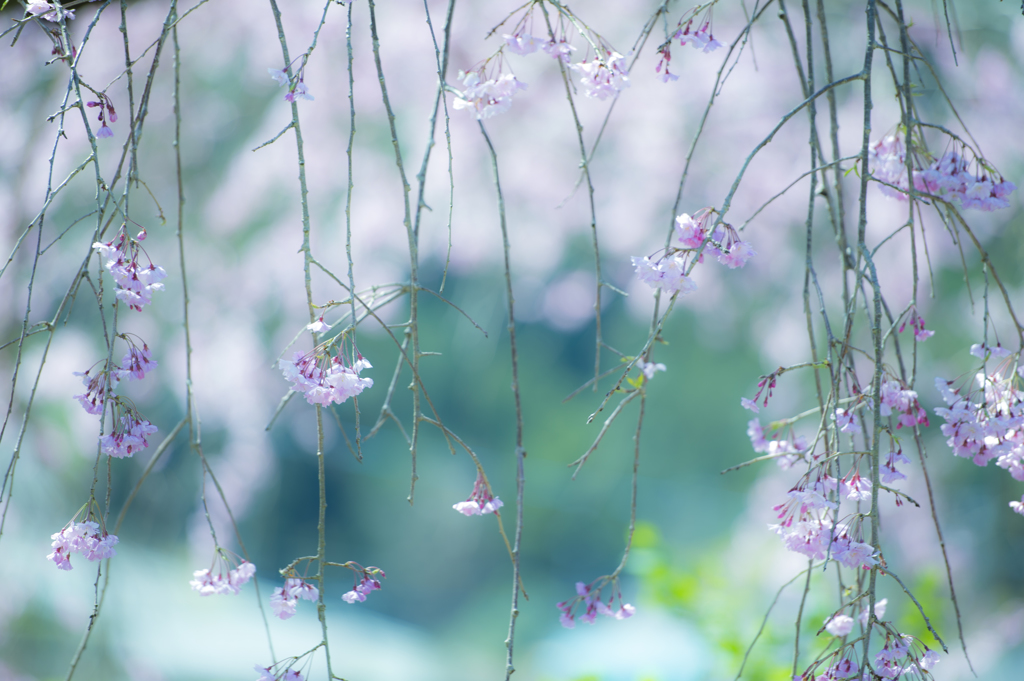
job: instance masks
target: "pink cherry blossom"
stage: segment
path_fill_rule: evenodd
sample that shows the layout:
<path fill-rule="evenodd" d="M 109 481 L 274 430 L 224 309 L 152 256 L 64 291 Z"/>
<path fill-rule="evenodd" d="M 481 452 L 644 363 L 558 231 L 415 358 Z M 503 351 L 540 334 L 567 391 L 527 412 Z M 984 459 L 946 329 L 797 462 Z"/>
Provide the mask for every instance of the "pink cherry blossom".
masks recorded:
<path fill-rule="evenodd" d="M 364 602 L 367 596 L 374 591 L 382 588 L 380 581 L 376 579 L 372 575 L 374 571 L 384 577 L 384 572 L 376 568 L 367 568 L 363 570 L 357 570 L 357 574 L 361 574 L 363 579 L 350 591 L 342 595 L 342 600 L 348 603 Z"/>
<path fill-rule="evenodd" d="M 840 614 L 833 617 L 826 622 L 825 627 L 826 631 L 835 636 L 843 637 L 848 635 L 852 630 L 854 622 L 854 618 Z"/>
<path fill-rule="evenodd" d="M 686 264 L 685 256 L 679 252 L 671 255 L 667 255 L 656 262 L 647 257 L 633 257 L 632 262 L 639 279 L 653 288 L 661 288 L 668 293 L 678 293 L 685 294 L 696 290 L 697 286 L 693 280 L 685 274 Z"/>
<path fill-rule="evenodd" d="M 53 552 L 47 555 L 47 560 L 53 561 L 60 570 L 71 570 L 70 553 L 79 553 L 90 561 L 95 561 L 110 558 L 116 555 L 116 551 L 113 547 L 119 542 L 118 537 L 101 531 L 98 523 L 91 521 L 86 521 L 81 523 L 73 522 L 57 533 L 51 534 Z"/>
<path fill-rule="evenodd" d="M 535 52 L 548 42 L 543 38 L 538 38 L 529 34 L 525 33 L 524 28 L 521 27 L 512 34 L 504 34 L 503 36 L 509 49 L 517 55 L 525 56 Z"/>
<path fill-rule="evenodd" d="M 482 70 L 459 73 L 459 77 L 465 88 L 454 101 L 453 105 L 456 110 L 471 110 L 479 121 L 509 110 L 515 93 L 528 87 L 523 83 L 518 81 L 514 75 L 510 73 L 493 78 L 485 79 Z"/>
<path fill-rule="evenodd" d="M 571 67 L 580 74 L 580 82 L 587 97 L 605 100 L 610 96 L 614 97 L 621 91 L 629 86 L 629 77 L 624 64 L 625 58 L 619 53 L 607 49 L 604 58 L 595 57 L 592 61 L 575 64 Z"/>
<path fill-rule="evenodd" d="M 648 380 L 652 380 L 656 372 L 660 371 L 665 372 L 667 369 L 665 364 L 661 363 L 645 362 L 641 359 L 638 359 L 635 366 L 639 369 Z"/>
<path fill-rule="evenodd" d="M 494 513 L 504 505 L 498 497 L 493 495 L 487 483 L 482 474 L 478 472 L 471 495 L 466 501 L 455 503 L 452 508 L 466 516 L 480 515 Z"/>
<path fill-rule="evenodd" d="M 327 351 L 326 346 L 320 345 L 310 353 L 296 352 L 290 361 L 282 359 L 278 364 L 285 378 L 292 382 L 292 390 L 303 393 L 308 403 L 326 406 L 335 403 L 340 404 L 357 395 L 373 385 L 373 379 L 358 376 L 362 370 L 373 367 L 361 354 L 352 366 L 347 366 L 340 356 L 331 356 Z"/>
<path fill-rule="evenodd" d="M 124 376 L 131 380 L 141 380 L 148 373 L 158 366 L 158 363 L 152 359 L 152 354 L 147 345 L 143 344 L 142 350 L 132 344 L 128 352 L 122 359 L 121 368 Z"/>
<path fill-rule="evenodd" d="M 151 260 L 148 266 L 139 263 L 139 256 L 143 252 L 138 241 L 128 236 L 123 226 L 115 239 L 106 243 L 98 242 L 93 244 L 93 248 L 106 258 L 105 268 L 109 271 L 117 286 L 116 297 L 124 302 L 133 310 L 141 311 L 142 307 L 150 303 L 152 294 L 156 291 L 163 290 L 164 286 L 161 282 L 166 276 L 166 272 L 161 267 L 154 265 Z"/>
<path fill-rule="evenodd" d="M 222 572 L 214 575 L 209 568 L 193 572 L 193 579 L 189 582 L 192 589 L 199 592 L 202 597 L 217 594 L 239 594 L 241 586 L 248 582 L 257 570 L 253 564 L 243 560 L 235 569 L 230 569 L 226 577 Z"/>

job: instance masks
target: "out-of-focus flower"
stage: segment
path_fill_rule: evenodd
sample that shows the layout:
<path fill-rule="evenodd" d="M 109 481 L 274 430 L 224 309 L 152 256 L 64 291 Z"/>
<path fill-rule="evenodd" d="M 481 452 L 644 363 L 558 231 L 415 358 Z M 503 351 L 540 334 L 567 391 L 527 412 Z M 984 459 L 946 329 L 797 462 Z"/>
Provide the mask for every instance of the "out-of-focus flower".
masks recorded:
<path fill-rule="evenodd" d="M 662 363 L 645 362 L 641 359 L 637 359 L 636 366 L 648 380 L 652 379 L 657 371 L 661 371 L 663 372 L 667 370 L 666 365 Z"/>
<path fill-rule="evenodd" d="M 516 54 L 524 56 L 534 53 L 548 42 L 542 38 L 538 38 L 529 34 L 525 33 L 524 27 L 520 26 L 513 34 L 504 34 L 503 36 L 509 49 Z"/>
<path fill-rule="evenodd" d="M 509 110 L 514 95 L 517 91 L 528 88 L 525 84 L 517 80 L 514 74 L 509 73 L 485 80 L 482 69 L 468 72 L 460 72 L 459 77 L 465 88 L 454 101 L 453 105 L 456 110 L 471 110 L 479 121 Z"/>
<path fill-rule="evenodd" d="M 661 288 L 667 292 L 686 294 L 697 289 L 696 283 L 685 274 L 686 263 L 685 258 L 680 252 L 664 257 L 657 261 L 653 261 L 647 257 L 633 257 L 632 261 L 639 279 L 653 288 Z"/>
<path fill-rule="evenodd" d="M 838 614 L 827 621 L 825 625 L 826 631 L 835 636 L 842 637 L 847 636 L 852 630 L 854 622 L 854 618 L 842 614 Z"/>

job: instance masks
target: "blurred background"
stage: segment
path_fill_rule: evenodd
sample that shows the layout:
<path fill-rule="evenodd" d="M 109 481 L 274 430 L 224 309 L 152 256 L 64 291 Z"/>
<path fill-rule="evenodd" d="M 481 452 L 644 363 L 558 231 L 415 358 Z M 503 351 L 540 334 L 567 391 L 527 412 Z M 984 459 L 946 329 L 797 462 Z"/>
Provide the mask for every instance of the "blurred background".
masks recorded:
<path fill-rule="evenodd" d="M 509 112 L 485 121 L 498 153 L 508 213 L 525 425 L 526 487 L 522 561 L 525 590 L 516 640 L 516 677 L 544 681 L 681 681 L 734 676 L 777 591 L 806 565 L 765 528 L 796 475 L 768 464 L 719 473 L 752 457 L 740 396 L 753 397 L 759 375 L 808 358 L 802 299 L 806 179 L 760 214 L 743 232 L 758 254 L 743 270 L 697 268 L 698 291 L 678 301 L 654 358 L 668 367 L 651 381 L 641 442 L 637 535 L 621 589 L 636 617 L 562 630 L 554 604 L 619 564 L 628 524 L 636 404 L 630 405 L 574 481 L 567 465 L 590 447 L 604 416 L 585 424 L 611 383 L 562 401 L 594 375 L 594 273 L 587 188 L 578 188 L 579 151 L 557 64 L 541 53 L 505 62 L 529 88 L 517 94 Z M 297 398 L 265 429 L 288 387 L 276 366 L 306 322 L 295 144 L 291 135 L 253 152 L 290 122 L 290 109 L 266 69 L 284 67 L 270 6 L 209 4 L 180 23 L 185 227 L 195 390 L 205 450 L 232 506 L 266 602 L 282 567 L 316 550 L 316 432 L 313 408 Z M 401 431 L 388 422 L 354 459 L 337 424 L 352 438 L 355 413 L 347 402 L 326 423 L 328 557 L 386 569 L 384 588 L 359 605 L 340 602 L 352 576 L 341 570 L 327 581 L 334 672 L 350 679 L 477 680 L 502 674 L 512 571 L 493 517 L 465 518 L 450 509 L 470 493 L 476 469 L 462 452 L 453 458 L 437 431 L 423 430 L 415 504 L 409 505 L 410 457 Z M 209 565 L 213 550 L 200 500 L 201 468 L 182 434 L 154 468 L 122 527 L 107 600 L 77 674 L 80 679 L 249 679 L 271 660 L 252 585 L 237 597 L 200 598 L 188 585 L 193 571 Z M 515 491 L 515 435 L 500 233 L 488 153 L 474 118 L 451 111 L 455 206 L 448 253 L 448 174 L 442 127 L 428 173 L 420 279 L 467 312 L 488 335 L 435 297 L 421 296 L 422 345 L 424 382 L 445 423 L 478 453 L 513 528 Z M 50 539 L 89 496 L 97 423 L 75 402 L 81 372 L 106 355 L 95 305 L 81 296 L 49 347 L 17 468 L 0 548 L 0 681 L 63 678 L 92 611 L 95 566 L 79 558 L 69 574 L 46 562 Z M 648 336 L 654 292 L 634 278 L 629 256 L 652 254 L 664 245 L 683 164 L 725 54 L 675 48 L 672 68 L 680 80 L 664 84 L 654 69 L 666 28 L 658 27 L 639 56 L 592 163 L 604 279 L 629 295 L 602 292 L 605 342 L 634 355 Z M 979 679 L 1017 679 L 1024 660 L 1024 521 L 1006 506 L 1023 492 L 1003 471 L 953 459 L 934 417 L 926 433 L 929 469 L 957 587 L 965 636 Z M 988 159 L 1010 180 L 1023 184 L 1024 20 L 1013 2 L 953 3 L 955 65 L 939 2 L 908 3 L 914 41 L 932 58 L 958 111 Z M 165 435 L 185 414 L 181 276 L 175 233 L 171 51 L 166 47 L 155 79 L 130 216 L 148 230 L 147 254 L 167 271 L 166 287 L 143 312 L 121 315 L 121 328 L 145 339 L 161 367 L 122 390 Z M 719 206 L 747 154 L 802 97 L 783 26 L 770 7 L 721 90 L 696 152 L 680 210 Z M 46 118 L 60 109 L 68 78 L 45 33 L 31 24 L 0 51 L 0 238 L 8 254 L 43 202 L 56 126 Z M 404 281 L 409 267 L 400 186 L 371 52 L 366 3 L 353 6 L 356 130 L 352 239 L 357 288 Z M 346 148 L 349 130 L 344 6 L 333 5 L 303 78 L 316 100 L 300 102 L 310 193 L 313 254 L 333 272 L 345 273 Z M 925 218 L 928 257 L 919 249 L 918 309 L 937 334 L 920 348 L 917 390 L 926 409 L 942 406 L 932 381 L 972 370 L 968 347 L 981 340 L 982 278 L 977 255 Z M 378 4 L 381 55 L 410 181 L 422 159 L 436 80 L 433 47 L 419 2 Z M 935 678 L 969 679 L 929 510 L 882 507 L 885 556 L 926 606 L 950 650 Z M 91 243 L 95 187 L 87 170 L 47 213 L 29 323 L 51 318 Z M 118 7 L 105 9 L 80 57 L 82 77 L 110 96 L 121 117 L 99 149 L 104 173 L 113 174 L 129 117 Z M 806 170 L 807 118 L 796 117 L 753 162 L 728 215 L 736 226 Z M 504 29 L 483 40 L 516 3 L 457 4 L 452 34 L 450 81 L 498 49 Z M 1024 220 L 1016 193 L 1009 210 L 970 216 L 1013 300 L 1021 301 Z M 799 586 L 783 591 L 743 674 L 750 679 L 789 679 Z M 578 3 L 572 8 L 625 55 L 658 3 Z M 398 356 L 391 338 L 368 323 L 357 337 L 376 385 L 359 400 L 364 434 L 377 418 Z M 863 58 L 863 6 L 829 2 L 836 75 L 856 74 Z M 0 279 L 3 343 L 20 333 L 36 231 Z M 321 637 L 313 604 L 301 603 L 293 620 L 269 622 L 277 658 L 302 654 Z M 45 347 L 37 338 L 27 340 L 2 453 L 8 461 Z M 879 257 L 884 284 L 900 309 L 913 295 L 909 243 L 895 240 Z M 133 59 L 159 34 L 167 3 L 137 0 L 126 11 Z M 796 372 L 782 378 L 762 422 L 811 407 L 813 385 Z M 284 5 L 283 18 L 293 58 L 307 48 L 324 7 Z M 73 111 L 54 162 L 54 178 L 65 178 L 89 153 L 85 132 Z M 879 54 L 873 124 L 875 137 L 894 132 L 900 115 Z M 838 90 L 844 156 L 860 148 L 861 89 Z M 826 576 L 816 574 L 802 629 L 805 647 L 834 607 Z M 872 191 L 868 220 L 876 241 L 903 223 L 906 206 Z M 152 449 L 114 464 L 112 492 L 115 513 L 152 455 Z M 902 630 L 933 644 L 906 596 L 889 589 L 889 613 Z M 714 37 L 729 45 L 745 23 L 743 6 L 722 2 L 714 16 Z M 961 131 L 932 80 L 917 91 L 929 119 Z M 576 104 L 590 145 L 611 104 L 578 96 Z M 839 287 L 830 236 L 815 246 L 825 287 Z M 223 506 L 207 492 L 220 541 L 236 551 Z M 407 430 L 412 408 L 404 372 L 392 407 Z M 346 297 L 327 277 L 313 275 L 316 303 Z M 79 41 L 100 4 L 82 5 L 68 30 Z M 905 488 L 917 500 L 928 498 L 917 462 Z M 17 348 L 4 347 L 0 370 L 9 386 Z M 381 313 L 392 324 L 406 319 L 404 297 Z M 135 66 L 136 99 L 153 52 Z M 444 2 L 428 2 L 436 30 L 443 22 Z M 13 2 L 0 15 L 4 27 L 23 15 Z M 669 32 L 687 5 L 670 10 Z M 602 368 L 618 363 L 606 350 Z"/>

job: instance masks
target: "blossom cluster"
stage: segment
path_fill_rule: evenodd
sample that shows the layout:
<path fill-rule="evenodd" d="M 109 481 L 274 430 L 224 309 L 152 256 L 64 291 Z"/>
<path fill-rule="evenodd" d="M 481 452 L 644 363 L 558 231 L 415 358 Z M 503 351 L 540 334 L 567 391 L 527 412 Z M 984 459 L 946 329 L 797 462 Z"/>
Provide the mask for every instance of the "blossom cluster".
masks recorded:
<path fill-rule="evenodd" d="M 675 231 L 676 241 L 681 247 L 671 247 L 661 259 L 653 260 L 649 257 L 632 257 L 632 263 L 640 280 L 653 288 L 659 288 L 671 293 L 687 293 L 697 289 L 697 284 L 687 275 L 688 267 L 692 269 L 691 258 L 697 256 L 697 263 L 703 263 L 705 252 L 714 255 L 718 261 L 731 269 L 743 267 L 750 258 L 756 254 L 749 243 L 740 239 L 735 229 L 726 223 L 712 224 L 716 210 L 705 207 L 692 216 L 684 213 L 676 218 Z"/>
<path fill-rule="evenodd" d="M 137 239 L 130 238 L 123 227 L 115 239 L 107 243 L 97 242 L 92 245 L 106 260 L 105 267 L 110 273 L 117 286 L 116 297 L 127 304 L 132 309 L 138 311 L 151 302 L 152 294 L 164 288 L 161 282 L 166 276 L 166 272 L 150 260 L 148 265 L 141 265 L 138 258 L 143 251 L 139 242 L 145 239 L 145 231 L 141 231 Z"/>
<path fill-rule="evenodd" d="M 635 607 L 627 603 L 622 602 L 621 595 L 616 592 L 607 602 L 600 600 L 600 589 L 592 589 L 592 586 L 578 581 L 575 585 L 577 596 L 571 600 L 557 603 L 556 607 L 561 611 L 560 622 L 564 628 L 574 628 L 577 618 L 584 623 L 593 624 L 598 614 L 608 616 L 612 616 L 619 620 L 627 619 L 635 613 Z M 582 607 L 583 613 L 578 615 L 574 613 L 577 607 Z M 619 604 L 618 609 L 613 607 L 617 599 Z"/>
<path fill-rule="evenodd" d="M 453 105 L 456 110 L 467 109 L 473 111 L 479 121 L 507 111 L 511 106 L 513 95 L 518 91 L 527 87 L 524 83 L 518 81 L 513 74 L 509 73 L 491 78 L 486 78 L 482 69 L 468 72 L 460 72 L 459 77 L 465 88 L 454 101 Z"/>
<path fill-rule="evenodd" d="M 236 568 L 229 570 L 226 577 L 220 572 L 214 575 L 209 568 L 193 572 L 194 579 L 190 581 L 190 585 L 193 590 L 198 591 L 201 596 L 207 596 L 217 594 L 240 594 L 240 588 L 250 580 L 256 571 L 255 565 L 243 560 Z"/>
<path fill-rule="evenodd" d="M 279 587 L 275 589 L 270 599 L 271 608 L 274 614 L 282 620 L 288 619 L 295 615 L 298 600 L 302 599 L 313 602 L 319 598 L 319 589 L 299 578 L 287 578 L 284 587 Z"/>
<path fill-rule="evenodd" d="M 788 492 L 789 500 L 774 507 L 779 523 L 768 527 L 781 536 L 787 549 L 816 560 L 832 559 L 850 568 L 870 567 L 876 564 L 875 549 L 869 544 L 856 539 L 857 528 L 840 523 L 834 523 L 829 512 L 838 509 L 837 504 L 828 500 L 824 495 L 831 491 L 844 491 L 847 498 L 854 501 L 871 499 L 871 482 L 855 474 L 850 478 L 839 481 L 825 474 L 820 474 L 814 484 L 800 484 Z"/>
<path fill-rule="evenodd" d="M 355 574 L 357 581 L 352 590 L 343 594 L 341 598 L 347 603 L 364 602 L 367 596 L 374 591 L 382 588 L 381 584 L 377 577 L 386 578 L 384 571 L 379 568 L 371 566 L 364 568 L 353 563 L 348 565 Z"/>
<path fill-rule="evenodd" d="M 96 561 L 112 557 L 117 554 L 114 547 L 119 541 L 117 536 L 101 531 L 99 524 L 92 521 L 86 521 L 81 523 L 73 522 L 57 533 L 51 535 L 53 551 L 47 556 L 47 560 L 53 561 L 59 569 L 68 571 L 72 569 L 70 558 L 71 553 L 81 553 L 88 561 Z"/>
<path fill-rule="evenodd" d="M 142 418 L 134 407 L 122 407 L 120 400 L 115 405 L 115 410 L 122 412 L 119 417 L 115 415 L 112 432 L 100 438 L 101 451 L 115 458 L 126 458 L 149 446 L 147 435 L 157 432 L 157 428 L 148 421 Z"/>
<path fill-rule="evenodd" d="M 294 102 L 298 99 L 313 101 L 314 97 L 309 91 L 308 87 L 304 82 L 304 69 L 300 68 L 298 73 L 294 80 L 290 79 L 285 69 L 278 69 L 268 68 L 269 75 L 277 82 L 279 86 L 287 86 L 288 90 L 285 95 L 285 100 L 289 102 Z"/>
<path fill-rule="evenodd" d="M 322 344 L 309 353 L 296 352 L 291 360 L 279 360 L 279 366 L 286 380 L 292 381 L 292 390 L 302 393 L 309 404 L 328 406 L 333 403 L 342 403 L 373 385 L 373 379 L 358 376 L 362 370 L 373 367 L 361 354 L 351 367 L 346 365 L 340 356 L 331 356 L 326 347 Z"/>
<path fill-rule="evenodd" d="M 911 161 L 914 186 L 916 191 L 940 197 L 960 205 L 965 209 L 992 211 L 1010 206 L 1008 197 L 1016 188 L 1015 184 L 1000 177 L 997 182 L 995 175 L 978 156 L 974 163 L 979 169 L 973 173 L 968 169 L 972 165 L 964 155 L 965 148 L 960 152 L 951 150 L 924 168 Z M 869 166 L 872 176 L 883 183 L 879 188 L 885 195 L 906 201 L 909 188 L 907 173 L 907 148 L 900 133 L 884 137 L 869 146 Z"/>
<path fill-rule="evenodd" d="M 503 506 L 503 502 L 491 492 L 490 488 L 482 473 L 478 472 L 471 495 L 466 501 L 459 502 L 453 505 L 453 509 L 467 516 L 494 513 Z"/>
<path fill-rule="evenodd" d="M 112 123 L 117 122 L 117 115 L 112 102 L 106 94 L 100 93 L 100 101 L 86 101 L 86 106 L 90 108 L 98 108 L 98 120 L 102 126 L 96 132 L 96 138 L 108 138 L 113 136 L 113 131 L 107 125 L 107 118 Z M 66 12 L 73 12 L 73 10 L 63 10 Z"/>
<path fill-rule="evenodd" d="M 1018 367 L 1015 373 L 1010 366 L 1016 364 L 1016 356 L 1000 346 L 988 347 L 979 344 L 972 347 L 972 354 L 987 360 L 1003 358 L 1003 363 L 989 373 L 979 371 L 974 380 L 959 388 L 953 388 L 954 382 L 940 377 L 935 379 L 935 384 L 947 407 L 934 410 L 946 421 L 940 428 L 955 456 L 971 459 L 976 465 L 984 466 L 994 459 L 997 466 L 1008 471 L 1015 480 L 1024 481 L 1024 393 L 1017 385 L 1017 377 L 1024 374 L 1024 368 Z M 1024 499 L 1009 503 L 1013 510 L 1024 516 Z"/>
<path fill-rule="evenodd" d="M 580 75 L 580 83 L 583 87 L 586 96 L 603 100 L 616 95 L 622 90 L 629 86 L 628 72 L 624 64 L 625 58 L 621 54 L 607 49 L 602 57 L 595 56 L 593 60 L 570 66 Z"/>

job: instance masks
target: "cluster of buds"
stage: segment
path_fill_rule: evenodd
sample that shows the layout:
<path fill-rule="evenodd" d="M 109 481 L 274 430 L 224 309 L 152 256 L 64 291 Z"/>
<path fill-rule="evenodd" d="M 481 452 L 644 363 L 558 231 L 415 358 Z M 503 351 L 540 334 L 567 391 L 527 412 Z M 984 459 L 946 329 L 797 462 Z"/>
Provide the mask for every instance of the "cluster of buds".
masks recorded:
<path fill-rule="evenodd" d="M 240 593 L 240 588 L 250 580 L 256 571 L 255 565 L 244 560 L 239 563 L 237 567 L 228 571 L 226 577 L 222 569 L 213 575 L 212 569 L 197 570 L 193 574 L 194 579 L 190 581 L 190 585 L 193 590 L 198 591 L 201 596 L 207 596 L 217 594 L 232 594 L 236 595 Z"/>
<path fill-rule="evenodd" d="M 113 132 L 107 125 L 108 117 L 111 124 L 117 122 L 117 114 L 109 97 L 104 93 L 99 93 L 100 101 L 90 101 L 86 102 L 86 106 L 90 108 L 99 108 L 98 121 L 102 124 L 96 133 L 96 138 L 108 138 L 113 136 Z"/>
<path fill-rule="evenodd" d="M 262 667 L 256 664 L 254 668 L 260 675 L 256 681 L 305 681 L 305 677 L 298 671 L 290 668 L 277 672 L 274 671 L 274 667 Z"/>
<path fill-rule="evenodd" d="M 70 553 L 81 553 L 88 561 L 96 561 L 112 557 L 117 554 L 113 547 L 119 542 L 117 535 L 108 534 L 98 523 L 88 520 L 80 523 L 72 521 L 59 532 L 51 535 L 53 551 L 47 556 L 47 560 L 53 561 L 59 569 L 68 571 L 72 569 L 70 558 Z"/>
<path fill-rule="evenodd" d="M 345 364 L 340 353 L 333 357 L 328 350 L 330 343 L 321 344 L 309 353 L 296 352 L 291 360 L 279 360 L 279 366 L 286 380 L 291 381 L 293 390 L 304 395 L 308 403 L 328 406 L 333 403 L 342 403 L 373 385 L 373 379 L 359 377 L 361 370 L 373 367 L 367 360 L 357 353 L 357 359 L 351 367 Z"/>
<path fill-rule="evenodd" d="M 560 622 L 564 628 L 574 628 L 577 619 L 585 623 L 593 624 L 598 615 L 612 616 L 620 620 L 626 619 L 635 614 L 635 607 L 623 602 L 616 583 L 613 595 L 605 602 L 600 597 L 601 587 L 594 589 L 589 585 L 582 582 L 576 582 L 576 588 L 577 596 L 571 600 L 557 603 L 556 607 L 561 611 Z M 583 609 L 583 614 L 575 614 L 577 608 Z M 594 582 L 603 580 L 607 583 L 607 578 L 601 578 Z M 617 601 L 619 608 L 613 607 Z"/>
<path fill-rule="evenodd" d="M 355 573 L 355 580 L 354 588 L 350 591 L 343 594 L 341 598 L 347 603 L 364 602 L 369 594 L 382 588 L 378 577 L 382 578 L 386 578 L 384 571 L 379 568 L 371 566 L 365 568 L 355 563 L 351 562 L 346 565 Z"/>
<path fill-rule="evenodd" d="M 903 322 L 899 328 L 899 333 L 903 332 L 909 323 L 913 331 L 916 342 L 922 342 L 934 335 L 934 331 L 925 329 L 925 319 L 919 315 L 915 307 L 911 311 L 909 318 Z"/>
<path fill-rule="evenodd" d="M 493 495 L 487 482 L 482 473 L 478 471 L 471 496 L 465 501 L 454 504 L 453 509 L 467 516 L 495 513 L 504 503 L 497 497 Z"/>

